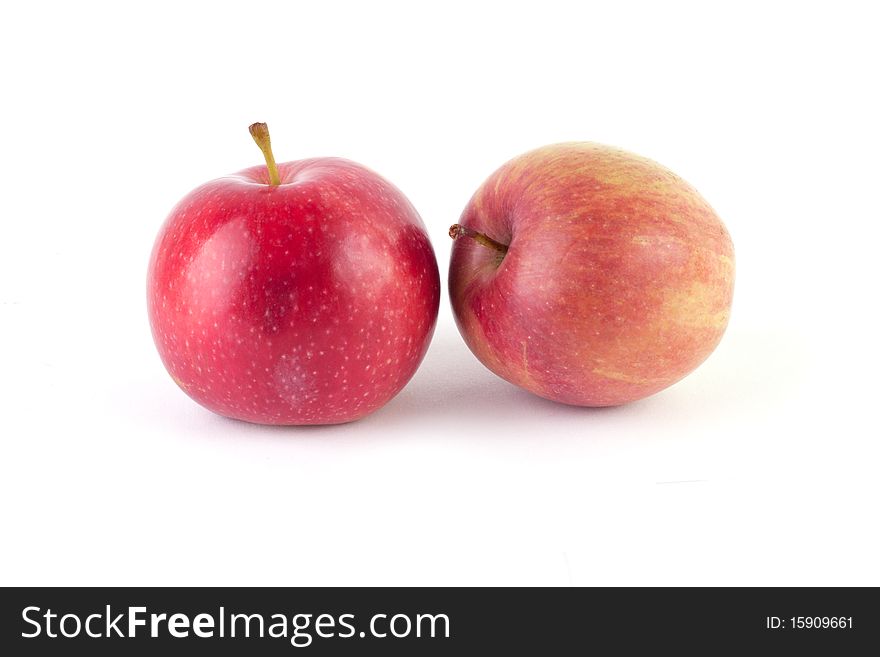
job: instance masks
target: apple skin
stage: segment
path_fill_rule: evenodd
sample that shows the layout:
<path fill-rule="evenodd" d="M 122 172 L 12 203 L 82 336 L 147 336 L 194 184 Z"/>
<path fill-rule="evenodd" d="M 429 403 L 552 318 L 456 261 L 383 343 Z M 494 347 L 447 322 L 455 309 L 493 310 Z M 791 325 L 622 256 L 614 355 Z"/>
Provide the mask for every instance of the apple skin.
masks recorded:
<path fill-rule="evenodd" d="M 340 158 L 318 158 L 278 164 L 281 185 L 270 187 L 266 166 L 257 166 L 205 184 L 191 192 L 171 211 L 155 242 L 148 270 L 148 311 L 153 337 L 164 365 L 178 385 L 197 402 L 220 415 L 256 423 L 284 425 L 330 424 L 354 421 L 381 407 L 399 392 L 415 372 L 428 347 L 437 318 L 440 290 L 438 267 L 425 227 L 413 206 L 397 188 L 366 167 Z"/>
<path fill-rule="evenodd" d="M 504 379 L 545 398 L 578 406 L 611 406 L 633 401 L 661 391 L 693 371 L 717 346 L 728 323 L 734 284 L 734 249 L 727 230 L 707 202 L 681 178 L 655 162 L 621 150 L 593 143 L 563 143 L 540 148 L 515 158 L 498 169 L 475 193 L 463 213 L 459 224 L 509 246 L 505 255 L 462 235 L 454 243 L 449 270 L 449 291 L 456 321 L 465 342 L 482 363 Z"/>

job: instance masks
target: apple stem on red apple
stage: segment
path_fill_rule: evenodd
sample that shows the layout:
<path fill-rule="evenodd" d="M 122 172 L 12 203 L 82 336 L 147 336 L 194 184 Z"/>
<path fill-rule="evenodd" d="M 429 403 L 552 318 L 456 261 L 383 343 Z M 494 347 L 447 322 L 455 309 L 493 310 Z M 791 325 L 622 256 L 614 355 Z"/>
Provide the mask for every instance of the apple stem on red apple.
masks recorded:
<path fill-rule="evenodd" d="M 453 224 L 449 230 L 449 236 L 454 240 L 462 236 L 470 237 L 483 246 L 494 249 L 503 255 L 508 251 L 508 245 L 503 244 L 491 238 L 484 234 L 459 224 Z"/>
<path fill-rule="evenodd" d="M 274 187 L 280 185 L 280 178 L 274 156 L 272 152 L 269 131 L 266 123 L 255 123 L 249 126 L 249 131 L 254 140 L 262 152 L 265 158 L 269 174 L 270 185 Z"/>

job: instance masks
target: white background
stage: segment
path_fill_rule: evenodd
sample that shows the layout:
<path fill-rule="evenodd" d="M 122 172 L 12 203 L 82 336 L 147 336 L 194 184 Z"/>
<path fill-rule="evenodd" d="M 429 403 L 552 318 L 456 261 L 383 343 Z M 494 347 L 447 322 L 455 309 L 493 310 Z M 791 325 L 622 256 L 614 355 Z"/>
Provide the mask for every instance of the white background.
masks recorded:
<path fill-rule="evenodd" d="M 667 584 L 880 585 L 878 379 L 878 37 L 870 3 L 552 3 L 529 3 L 154 3 L 5 3 L 0 11 L 2 232 L 0 236 L 0 435 L 0 584 L 238 585 L 431 584 Z M 246 126 L 267 120 L 279 160 L 334 154 L 365 163 L 399 185 L 421 212 L 436 248 L 445 284 L 437 332 L 426 360 L 408 387 L 386 407 L 359 423 L 331 428 L 264 428 L 215 417 L 184 396 L 166 375 L 153 346 L 145 313 L 145 268 L 154 237 L 173 203 L 203 181 L 262 162 Z M 594 410 L 559 406 L 517 390 L 485 370 L 464 346 L 452 322 L 445 290 L 449 243 L 446 233 L 479 183 L 506 160 L 532 147 L 563 140 L 591 140 L 617 145 L 661 161 L 694 184 L 723 217 L 736 243 L 738 275 L 731 326 L 718 350 L 695 374 L 653 398 L 621 408 Z"/>

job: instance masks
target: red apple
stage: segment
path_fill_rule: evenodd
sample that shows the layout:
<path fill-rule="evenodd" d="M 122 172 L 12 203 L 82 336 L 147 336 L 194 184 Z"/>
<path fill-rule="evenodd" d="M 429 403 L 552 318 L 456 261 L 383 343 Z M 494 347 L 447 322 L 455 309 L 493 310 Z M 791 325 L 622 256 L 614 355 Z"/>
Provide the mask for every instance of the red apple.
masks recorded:
<path fill-rule="evenodd" d="M 258 423 L 292 425 L 340 423 L 355 420 L 381 407 L 399 392 L 415 372 L 426 351 L 435 326 L 439 302 L 439 276 L 435 255 L 420 217 L 405 196 L 389 182 L 360 164 L 337 158 L 315 158 L 275 165 L 265 124 L 254 124 L 250 130 L 266 156 L 268 166 L 256 166 L 202 185 L 190 193 L 171 212 L 155 241 L 148 272 L 148 310 L 154 340 L 167 370 L 182 389 L 203 406 L 225 416 Z"/>
<path fill-rule="evenodd" d="M 568 143 L 544 147 L 517 157 L 500 168 L 478 189 L 449 235 L 456 239 L 450 262 L 449 289 L 456 321 L 468 346 L 487 367 L 501 377 L 540 396 L 573 405 L 592 406 L 618 405 L 656 393 L 686 376 L 716 348 L 728 322 L 734 282 L 734 250 L 727 230 L 707 202 L 682 179 L 653 161 L 613 148 L 589 143 Z"/>

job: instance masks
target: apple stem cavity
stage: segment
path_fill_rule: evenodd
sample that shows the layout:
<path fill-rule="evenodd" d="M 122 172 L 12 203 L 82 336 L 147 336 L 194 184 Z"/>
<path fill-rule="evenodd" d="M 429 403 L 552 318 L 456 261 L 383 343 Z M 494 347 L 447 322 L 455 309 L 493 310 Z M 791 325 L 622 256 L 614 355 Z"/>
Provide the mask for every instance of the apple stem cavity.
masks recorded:
<path fill-rule="evenodd" d="M 464 236 L 469 237 L 474 240 L 482 246 L 496 250 L 503 257 L 508 251 L 509 246 L 492 239 L 484 234 L 469 228 L 460 224 L 453 224 L 449 230 L 449 236 L 454 240 Z"/>
<path fill-rule="evenodd" d="M 280 185 L 280 177 L 273 153 L 272 153 L 270 137 L 268 127 L 266 123 L 255 123 L 249 126 L 249 131 L 251 135 L 263 154 L 268 168 L 270 185 L 275 188 Z"/>

